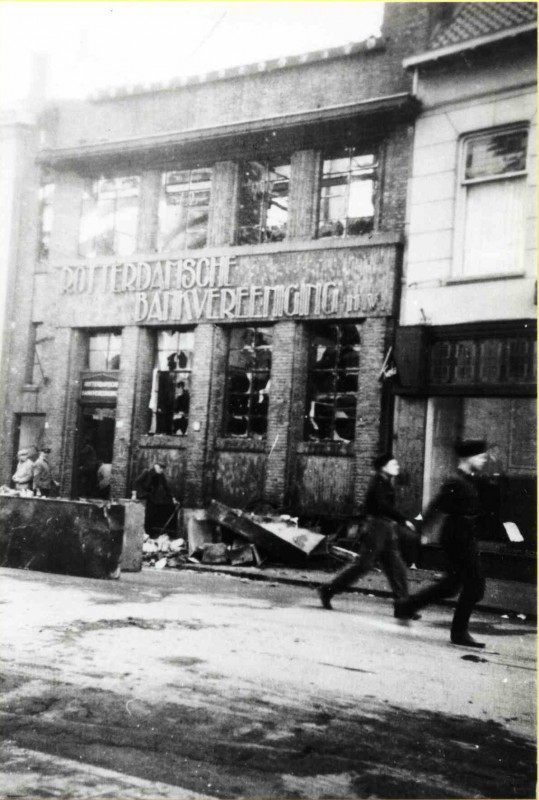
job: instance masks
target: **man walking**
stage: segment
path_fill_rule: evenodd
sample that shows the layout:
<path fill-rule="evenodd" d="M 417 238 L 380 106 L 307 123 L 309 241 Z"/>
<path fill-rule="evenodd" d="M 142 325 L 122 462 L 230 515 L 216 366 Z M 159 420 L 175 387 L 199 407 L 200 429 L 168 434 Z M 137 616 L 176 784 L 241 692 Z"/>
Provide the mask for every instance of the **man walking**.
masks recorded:
<path fill-rule="evenodd" d="M 396 604 L 397 613 L 409 616 L 429 603 L 460 593 L 453 618 L 450 637 L 453 644 L 483 649 L 484 644 L 475 640 L 468 632 L 469 621 L 474 605 L 483 598 L 485 586 L 476 543 L 477 530 L 481 514 L 481 509 L 476 475 L 484 469 L 487 461 L 487 443 L 483 440 L 466 440 L 455 444 L 455 451 L 459 460 L 456 475 L 444 483 L 439 493 L 425 515 L 425 526 L 437 515 L 441 525 L 441 544 L 447 559 L 446 574 L 441 580 L 411 597 Z"/>
<path fill-rule="evenodd" d="M 331 609 L 331 598 L 370 570 L 379 561 L 390 584 L 395 598 L 395 616 L 404 619 L 419 619 L 420 615 L 403 610 L 400 606 L 409 598 L 406 567 L 400 553 L 399 540 L 399 528 L 406 527 L 415 532 L 414 524 L 396 509 L 393 481 L 400 471 L 399 463 L 390 452 L 375 458 L 374 465 L 376 472 L 369 485 L 365 501 L 365 511 L 367 515 L 365 530 L 360 546 L 358 558 L 350 565 L 337 574 L 333 580 L 319 589 L 320 598 L 324 608 Z"/>

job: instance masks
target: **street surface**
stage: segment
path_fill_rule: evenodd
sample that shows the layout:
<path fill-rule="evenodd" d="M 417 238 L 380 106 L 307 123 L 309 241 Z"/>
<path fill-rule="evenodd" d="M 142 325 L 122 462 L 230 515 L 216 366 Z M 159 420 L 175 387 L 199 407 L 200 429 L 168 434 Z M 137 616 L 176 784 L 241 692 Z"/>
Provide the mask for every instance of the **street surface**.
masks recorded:
<path fill-rule="evenodd" d="M 203 573 L 146 570 L 140 574 L 123 574 L 120 581 L 102 581 L 3 569 L 0 578 L 0 601 L 2 605 L 0 711 L 2 742 L 1 797 L 140 798 L 432 798 L 535 798 L 536 635 L 533 622 L 481 613 L 472 618 L 472 633 L 488 645 L 482 652 L 449 645 L 450 608 L 426 608 L 421 621 L 405 625 L 394 620 L 390 600 L 347 594 L 334 599 L 335 611 L 321 610 L 316 593 L 306 588 Z"/>

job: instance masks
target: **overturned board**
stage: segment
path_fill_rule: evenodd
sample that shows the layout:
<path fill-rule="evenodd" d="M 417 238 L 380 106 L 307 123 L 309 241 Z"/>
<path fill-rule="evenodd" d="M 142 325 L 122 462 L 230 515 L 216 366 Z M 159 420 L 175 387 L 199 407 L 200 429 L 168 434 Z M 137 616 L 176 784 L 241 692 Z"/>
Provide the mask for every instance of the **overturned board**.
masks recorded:
<path fill-rule="evenodd" d="M 206 513 L 208 518 L 226 527 L 256 546 L 270 557 L 285 560 L 295 560 L 308 557 L 326 540 L 325 536 L 305 529 L 292 526 L 280 521 L 262 522 L 254 519 L 240 510 L 231 508 L 214 500 L 208 508 Z"/>

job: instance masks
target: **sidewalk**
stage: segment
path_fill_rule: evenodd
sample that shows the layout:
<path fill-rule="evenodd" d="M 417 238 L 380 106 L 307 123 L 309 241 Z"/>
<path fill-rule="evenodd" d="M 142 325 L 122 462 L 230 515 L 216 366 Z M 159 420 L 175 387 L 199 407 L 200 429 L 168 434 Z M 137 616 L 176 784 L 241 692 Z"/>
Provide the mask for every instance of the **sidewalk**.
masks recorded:
<path fill-rule="evenodd" d="M 310 566 L 300 567 L 270 566 L 260 568 L 220 565 L 198 565 L 190 563 L 179 568 L 180 571 L 185 569 L 194 571 L 219 573 L 252 580 L 268 581 L 294 585 L 304 585 L 314 588 L 329 581 L 339 568 L 332 570 L 314 569 Z M 482 610 L 503 614 L 523 614 L 529 619 L 537 619 L 537 591 L 535 585 L 521 582 L 487 578 L 485 597 L 477 607 Z M 382 572 L 372 571 L 346 591 L 383 597 L 389 597 L 391 593 L 386 579 Z M 436 580 L 441 573 L 429 570 L 408 570 L 409 587 L 412 594 Z M 443 605 L 454 605 L 454 600 L 443 601 Z"/>

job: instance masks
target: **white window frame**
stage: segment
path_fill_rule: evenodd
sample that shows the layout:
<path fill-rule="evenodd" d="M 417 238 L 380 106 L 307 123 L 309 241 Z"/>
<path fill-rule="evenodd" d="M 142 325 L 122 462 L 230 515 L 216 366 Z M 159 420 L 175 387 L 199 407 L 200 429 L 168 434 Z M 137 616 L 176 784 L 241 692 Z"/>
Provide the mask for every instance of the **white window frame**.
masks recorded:
<path fill-rule="evenodd" d="M 528 122 L 521 122 L 508 125 L 470 132 L 463 135 L 459 143 L 457 171 L 457 195 L 455 237 L 455 246 L 453 264 L 453 280 L 486 280 L 507 275 L 512 276 L 523 274 L 524 270 L 524 239 L 525 231 L 523 222 L 522 238 L 516 260 L 515 265 L 502 271 L 495 271 L 491 273 L 466 271 L 465 258 L 465 239 L 468 186 L 511 180 L 521 180 L 526 182 L 529 172 L 529 138 L 530 128 Z M 467 145 L 471 140 L 494 135 L 525 130 L 528 134 L 525 170 L 510 172 L 504 174 L 471 179 L 465 179 Z"/>

